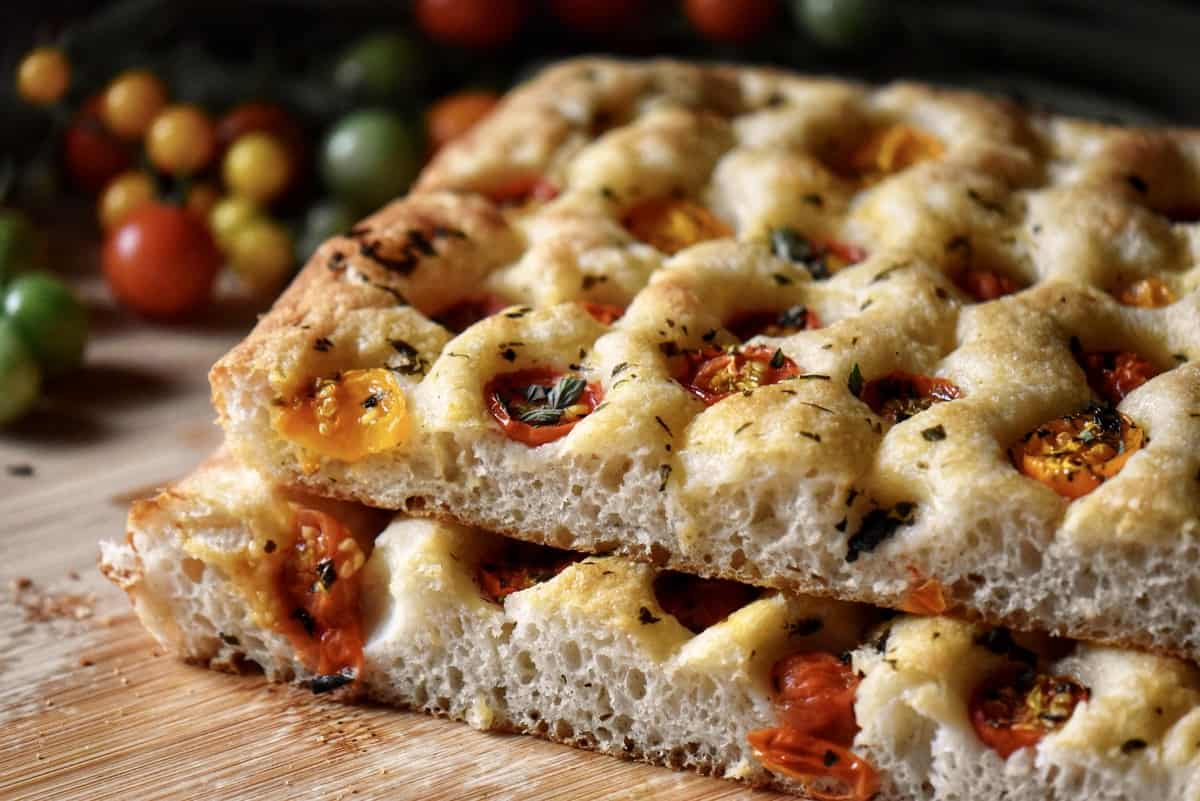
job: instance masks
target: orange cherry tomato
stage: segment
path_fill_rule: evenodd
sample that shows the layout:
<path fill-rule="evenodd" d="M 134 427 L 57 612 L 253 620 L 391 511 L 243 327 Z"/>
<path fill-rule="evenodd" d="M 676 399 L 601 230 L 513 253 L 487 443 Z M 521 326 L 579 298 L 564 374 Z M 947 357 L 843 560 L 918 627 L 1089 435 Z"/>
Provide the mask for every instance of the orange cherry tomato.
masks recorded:
<path fill-rule="evenodd" d="M 935 159 L 943 153 L 945 148 L 941 141 L 924 130 L 905 123 L 894 123 L 873 129 L 847 152 L 834 159 L 834 169 L 845 177 L 865 183 L 872 183 L 899 172 L 922 161 Z"/>
<path fill-rule="evenodd" d="M 426 114 L 426 125 L 430 146 L 435 151 L 466 133 L 495 109 L 500 97 L 495 92 L 479 91 L 464 91 L 443 98 L 430 107 Z"/>
<path fill-rule="evenodd" d="M 1077 705 L 1090 697 L 1090 691 L 1071 677 L 1041 674 L 1025 667 L 1009 666 L 995 673 L 976 689 L 972 696 L 968 710 L 973 727 L 981 740 L 1005 759 L 1018 750 L 1035 745 L 1047 734 L 1060 728 L 1068 721 Z"/>
<path fill-rule="evenodd" d="M 112 291 L 121 302 L 145 316 L 167 320 L 180 317 L 200 309 L 209 301 L 213 283 L 221 264 L 221 256 L 206 226 L 196 215 L 182 208 L 150 202 L 134 210 L 109 234 L 104 247 L 103 268 Z"/>
<path fill-rule="evenodd" d="M 916 415 L 936 403 L 953 400 L 963 396 L 959 388 L 946 379 L 896 371 L 878 379 L 872 380 L 864 385 L 860 398 L 865 403 L 878 415 L 892 422 L 900 422 Z"/>
<path fill-rule="evenodd" d="M 584 309 L 598 322 L 604 325 L 612 325 L 614 322 L 622 317 L 625 311 L 623 307 L 615 305 L 589 302 L 580 302 Z"/>
<path fill-rule="evenodd" d="M 314 690 L 330 689 L 353 680 L 361 673 L 363 661 L 363 640 L 359 606 L 361 574 L 367 556 L 347 528 L 332 516 L 316 510 L 301 508 L 296 513 L 297 537 L 284 558 L 279 580 L 280 592 L 288 614 L 285 630 L 307 666 L 319 675 L 313 686 Z"/>
<path fill-rule="evenodd" d="M 684 387 L 710 406 L 734 394 L 773 384 L 800 374 L 800 368 L 780 350 L 761 346 L 738 347 L 729 351 L 713 348 L 687 352 L 684 370 L 677 378 Z"/>
<path fill-rule="evenodd" d="M 708 209 L 690 200 L 671 198 L 654 198 L 639 204 L 627 212 L 622 219 L 622 224 L 636 238 L 670 255 L 703 241 L 733 236 L 733 230 Z"/>
<path fill-rule="evenodd" d="M 510 301 L 499 295 L 492 293 L 487 293 L 478 297 L 465 300 L 429 316 L 435 321 L 455 333 L 460 333 L 481 320 L 491 316 L 513 305 Z"/>
<path fill-rule="evenodd" d="M 737 316 L 725 325 L 727 329 L 744 342 L 756 336 L 781 337 L 790 336 L 801 331 L 821 328 L 821 321 L 815 312 L 803 305 L 795 305 L 778 312 L 772 311 L 751 312 Z"/>
<path fill-rule="evenodd" d="M 488 410 L 509 438 L 530 446 L 539 446 L 566 436 L 580 420 L 592 413 L 603 398 L 603 391 L 598 385 L 586 383 L 582 379 L 547 369 L 528 369 L 496 376 L 490 380 L 484 389 Z"/>
<path fill-rule="evenodd" d="M 751 732 L 747 738 L 756 756 L 765 767 L 800 781 L 809 795 L 818 801 L 868 801 L 879 789 L 879 776 L 870 764 L 848 749 L 858 729 L 853 707 L 859 680 L 849 665 L 829 653 L 808 652 L 791 655 L 777 662 L 772 670 L 776 709 L 781 726 Z M 827 792 L 819 786 L 832 779 L 843 786 L 843 792 Z"/>
<path fill-rule="evenodd" d="M 705 36 L 711 39 L 724 42 L 746 42 L 763 33 L 778 13 L 777 0 L 684 0 L 684 10 L 693 26 Z"/>
<path fill-rule="evenodd" d="M 275 425 L 281 434 L 317 454 L 349 463 L 395 448 L 407 439 L 411 424 L 407 400 L 393 373 L 386 368 L 362 368 L 344 371 L 331 378 L 319 379 L 310 391 L 294 399 L 278 411 Z"/>
<path fill-rule="evenodd" d="M 1143 308 L 1158 308 L 1170 305 L 1175 302 L 1177 298 L 1169 286 L 1159 278 L 1151 277 L 1136 281 L 1120 289 L 1116 294 L 1117 301 L 1124 305 Z"/>
<path fill-rule="evenodd" d="M 756 599 L 761 593 L 762 589 L 730 580 L 703 578 L 673 571 L 663 571 L 658 574 L 654 583 L 655 597 L 662 609 L 676 618 L 679 623 L 693 632 L 698 633 L 720 622 L 739 609 Z"/>
<path fill-rule="evenodd" d="M 413 7 L 415 16 L 420 26 L 431 38 L 445 43 L 475 48 L 490 48 L 502 45 L 511 40 L 524 23 L 529 11 L 527 0 L 415 0 Z"/>
<path fill-rule="evenodd" d="M 1008 276 L 993 270 L 979 269 L 967 269 L 958 274 L 955 279 L 955 284 L 965 293 L 973 298 L 978 302 L 990 301 L 1000 297 L 1018 292 L 1023 288 L 1021 284 Z"/>
<path fill-rule="evenodd" d="M 1128 460 L 1145 443 L 1144 430 L 1123 414 L 1110 407 L 1094 405 L 1082 411 L 1043 424 L 1027 434 L 1009 450 L 1015 466 L 1025 475 L 1040 481 L 1065 498 L 1074 499 L 1087 494 L 1120 471 Z"/>
<path fill-rule="evenodd" d="M 501 205 L 520 205 L 531 202 L 536 203 L 546 203 L 557 197 L 560 191 L 556 185 L 537 174 L 524 174 L 514 176 L 483 193 L 494 202 Z"/>
<path fill-rule="evenodd" d="M 1102 351 L 1079 354 L 1078 358 L 1093 391 L 1104 400 L 1113 405 L 1118 404 L 1127 395 L 1161 372 L 1157 367 L 1136 353 L 1127 351 Z"/>
<path fill-rule="evenodd" d="M 477 570 L 476 578 L 484 597 L 493 602 L 500 603 L 509 595 L 523 590 L 550 579 L 572 564 L 584 558 L 584 554 L 519 541 L 507 540 L 502 551 L 494 557 L 481 562 Z"/>
<path fill-rule="evenodd" d="M 87 101 L 65 134 L 63 144 L 63 157 L 67 170 L 76 186 L 89 193 L 99 193 L 114 177 L 128 169 L 132 163 L 132 155 L 124 144 L 106 128 L 101 117 L 102 95 L 95 95 Z"/>

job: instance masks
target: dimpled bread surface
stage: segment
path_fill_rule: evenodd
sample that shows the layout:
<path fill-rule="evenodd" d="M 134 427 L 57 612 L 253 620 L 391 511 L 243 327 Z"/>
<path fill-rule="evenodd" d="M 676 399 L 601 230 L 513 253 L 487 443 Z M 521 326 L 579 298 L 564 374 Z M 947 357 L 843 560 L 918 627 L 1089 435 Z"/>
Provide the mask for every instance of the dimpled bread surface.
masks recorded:
<path fill-rule="evenodd" d="M 852 749 L 879 769 L 883 799 L 1092 799 L 1129 801 L 1200 798 L 1200 672 L 1177 659 L 1035 636 L 1000 637 L 983 626 L 949 618 L 901 616 L 889 620 L 866 606 L 766 591 L 719 622 L 694 634 L 659 603 L 653 566 L 616 557 L 589 557 L 497 603 L 482 594 L 476 571 L 506 547 L 501 537 L 453 524 L 397 516 L 388 526 L 377 512 L 284 492 L 222 454 L 179 485 L 133 509 L 125 542 L 103 544 L 102 569 L 129 594 L 144 624 L 173 654 L 226 670 L 256 663 L 273 680 L 307 681 L 313 676 L 269 615 L 272 582 L 257 570 L 266 540 L 286 544 L 295 531 L 294 509 L 314 505 L 344 521 L 369 551 L 362 590 L 366 660 L 356 686 L 371 699 L 467 721 L 476 728 L 525 732 L 584 748 L 802 793 L 802 786 L 762 767 L 745 741 L 749 731 L 777 724 L 770 681 L 772 665 L 788 653 L 816 650 L 845 655 L 861 678 L 854 706 L 860 729 Z M 1063 726 L 1005 760 L 978 739 L 967 706 L 977 686 L 1013 658 L 1034 659 L 1043 673 L 1072 676 L 1091 691 Z"/>
<path fill-rule="evenodd" d="M 324 245 L 249 337 L 216 365 L 210 377 L 220 418 L 237 455 L 275 481 L 323 495 L 452 520 L 559 547 L 620 554 L 689 572 L 897 607 L 929 578 L 958 612 L 995 623 L 1200 657 L 1200 546 L 1200 274 L 1195 253 L 1200 203 L 1200 134 L 1181 130 L 1123 128 L 1042 115 L 977 95 L 906 84 L 874 88 L 753 68 L 582 60 L 554 67 L 510 95 L 495 114 L 432 161 L 410 194 Z M 1072 502 L 1016 470 L 1006 451 L 1033 428 L 1086 406 L 1093 394 L 1072 351 L 1135 351 L 1161 371 L 1118 405 L 1149 437 L 1119 473 Z M 324 377 L 389 366 L 406 403 L 410 430 L 396 446 L 351 462 L 323 456 L 278 433 L 279 411 Z M 804 304 L 822 325 L 785 337 L 752 340 L 793 360 L 801 375 L 706 406 L 672 377 L 669 359 L 680 351 L 739 342 L 725 326 L 738 315 Z M 488 411 L 484 387 L 493 376 L 527 368 L 574 371 L 603 389 L 603 403 L 561 439 L 534 448 L 508 438 Z M 635 238 L 621 220 L 642 201 L 683 197 L 710 209 L 733 233 L 669 254 Z M 833 154 L 882 125 L 913 125 L 942 143 L 940 155 L 868 181 L 846 177 Z M 893 425 L 855 396 L 855 374 L 869 381 L 898 370 L 948 379 L 963 395 Z M 770 231 L 782 226 L 863 249 L 867 257 L 821 281 L 771 248 Z M 1025 287 L 1006 297 L 977 303 L 955 283 L 965 265 L 995 269 Z M 514 304 L 456 334 L 432 319 L 455 304 L 488 294 Z M 866 550 L 850 545 L 869 514 L 911 503 L 912 519 Z M 1176 301 L 1159 309 L 1121 305 L 1114 296 L 1145 277 L 1160 279 Z M 513 205 L 489 198 L 532 175 L 559 188 L 554 199 Z M 610 326 L 597 321 L 579 301 L 625 308 Z"/>

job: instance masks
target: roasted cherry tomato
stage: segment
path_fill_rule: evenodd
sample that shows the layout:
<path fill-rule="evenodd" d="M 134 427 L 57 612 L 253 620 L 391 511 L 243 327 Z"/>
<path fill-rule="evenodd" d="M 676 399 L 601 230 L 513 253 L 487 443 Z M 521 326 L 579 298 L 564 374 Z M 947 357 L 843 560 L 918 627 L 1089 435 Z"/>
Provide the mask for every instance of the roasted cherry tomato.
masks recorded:
<path fill-rule="evenodd" d="M 106 128 L 101 118 L 102 95 L 97 95 L 90 99 L 84 106 L 64 135 L 63 148 L 64 163 L 74 183 L 86 192 L 95 193 L 104 188 L 114 177 L 128 169 L 133 159 L 127 147 Z"/>
<path fill-rule="evenodd" d="M 154 120 L 147 131 L 145 144 L 147 155 L 154 166 L 163 172 L 177 177 L 192 175 L 207 166 L 212 159 L 216 148 L 216 140 L 214 126 L 206 113 L 197 106 L 185 104 L 167 107 Z"/>
<path fill-rule="evenodd" d="M 815 312 L 803 305 L 795 305 L 778 312 L 772 311 L 753 312 L 737 316 L 725 325 L 727 329 L 744 342 L 756 336 L 779 337 L 791 336 L 801 331 L 821 328 L 821 322 Z"/>
<path fill-rule="evenodd" d="M 476 573 L 476 579 L 485 598 L 496 603 L 501 603 L 509 595 L 529 588 L 554 577 L 568 566 L 584 558 L 583 554 L 520 541 L 506 540 L 502 550 L 493 557 L 481 562 Z"/>
<path fill-rule="evenodd" d="M 411 425 L 407 400 L 393 373 L 386 368 L 351 369 L 332 377 L 317 380 L 310 391 L 294 399 L 278 412 L 276 428 L 285 437 L 322 456 L 350 463 L 395 448 L 407 439 Z"/>
<path fill-rule="evenodd" d="M 6 425 L 25 415 L 37 401 L 42 383 L 42 373 L 35 357 L 13 321 L 0 317 L 0 414 L 0 426 Z"/>
<path fill-rule="evenodd" d="M 744 606 L 755 600 L 762 592 L 760 588 L 729 580 L 703 578 L 673 571 L 663 571 L 658 574 L 654 583 L 655 597 L 662 609 L 676 618 L 681 625 L 696 633 L 720 622 Z"/>
<path fill-rule="evenodd" d="M 491 316 L 512 305 L 510 301 L 501 296 L 492 293 L 488 293 L 483 295 L 465 300 L 429 316 L 435 321 L 455 333 L 460 333 L 481 320 Z"/>
<path fill-rule="evenodd" d="M 1043 424 L 1023 437 L 1009 452 L 1014 464 L 1024 474 L 1043 483 L 1065 498 L 1074 499 L 1087 494 L 1120 471 L 1133 453 L 1145 444 L 1144 430 L 1123 414 L 1107 406 L 1093 405 L 1084 410 Z"/>
<path fill-rule="evenodd" d="M 313 509 L 301 508 L 295 514 L 296 538 L 284 557 L 279 578 L 280 593 L 288 616 L 285 629 L 307 667 L 319 675 L 313 682 L 314 691 L 324 691 L 349 683 L 360 675 L 363 659 L 363 640 L 359 600 L 362 569 L 368 556 L 346 527 L 330 515 Z"/>
<path fill-rule="evenodd" d="M 88 329 L 86 309 L 74 293 L 61 281 L 47 274 L 32 273 L 24 275 L 14 280 L 3 295 L 3 311 L 22 335 L 42 367 L 47 376 L 57 376 L 74 370 L 82 363 Z"/>
<path fill-rule="evenodd" d="M 493 92 L 483 91 L 463 91 L 440 99 L 428 109 L 425 116 L 428 141 L 432 149 L 436 150 L 466 133 L 489 114 L 499 102 L 499 96 Z"/>
<path fill-rule="evenodd" d="M 1047 734 L 1059 729 L 1068 721 L 1077 705 L 1090 697 L 1090 691 L 1072 677 L 1040 674 L 1027 667 L 1009 666 L 995 673 L 976 689 L 969 704 L 969 715 L 973 726 L 980 739 L 1005 759 L 1018 750 L 1035 745 Z"/>
<path fill-rule="evenodd" d="M 589 302 L 580 302 L 584 309 L 598 322 L 604 325 L 612 325 L 614 322 L 622 317 L 625 311 L 623 307 L 615 305 Z"/>
<path fill-rule="evenodd" d="M 858 729 L 853 707 L 859 679 L 849 665 L 829 653 L 810 652 L 794 654 L 777 662 L 772 671 L 776 710 L 781 726 L 750 732 L 748 740 L 760 762 L 769 769 L 800 781 L 809 795 L 818 801 L 867 801 L 879 790 L 879 779 L 874 767 L 848 749 Z M 842 785 L 841 791 L 832 793 L 821 788 L 832 780 Z"/>
<path fill-rule="evenodd" d="M 636 238 L 667 254 L 672 254 L 703 241 L 733 236 L 733 230 L 707 208 L 689 200 L 672 198 L 654 198 L 639 204 L 628 211 L 622 218 L 622 224 Z"/>
<path fill-rule="evenodd" d="M 221 264 L 220 254 L 204 223 L 188 210 L 172 206 L 150 203 L 136 209 L 109 234 L 104 248 L 103 263 L 105 275 L 113 292 L 121 302 L 147 317 L 170 319 L 180 317 L 203 307 L 209 300 L 213 283 Z"/>
<path fill-rule="evenodd" d="M 1118 404 L 1124 397 L 1161 372 L 1157 367 L 1136 353 L 1127 351 L 1097 351 L 1099 352 L 1077 353 L 1076 357 L 1086 374 L 1089 385 L 1098 396 L 1112 405 Z"/>
<path fill-rule="evenodd" d="M 878 379 L 872 380 L 864 385 L 860 397 L 877 415 L 895 423 L 908 419 L 925 410 L 934 404 L 959 398 L 962 394 L 958 387 L 946 379 L 896 371 Z"/>
<path fill-rule="evenodd" d="M 814 280 L 828 279 L 833 274 L 846 267 L 864 260 L 868 254 L 860 247 L 835 240 L 810 238 L 789 227 L 781 227 L 770 230 L 770 243 L 773 254 L 783 260 L 803 265 Z"/>
<path fill-rule="evenodd" d="M 56 102 L 65 94 L 70 82 L 70 64 L 61 49 L 50 47 L 42 47 L 32 51 L 19 63 L 17 79 L 18 92 L 25 101 L 38 105 L 49 105 Z"/>
<path fill-rule="evenodd" d="M 756 37 L 764 32 L 778 13 L 777 0 L 684 0 L 684 10 L 693 26 L 707 38 L 724 42 L 745 42 Z"/>
<path fill-rule="evenodd" d="M 686 352 L 683 371 L 676 378 L 687 389 L 710 406 L 734 394 L 773 384 L 800 374 L 800 368 L 780 350 L 761 346 L 750 346 L 726 350 L 711 348 Z"/>
<path fill-rule="evenodd" d="M 1158 308 L 1170 305 L 1175 302 L 1177 298 L 1169 286 L 1159 278 L 1152 277 L 1136 281 L 1120 289 L 1116 294 L 1117 300 L 1124 305 L 1145 308 Z"/>
<path fill-rule="evenodd" d="M 532 446 L 539 446 L 566 436 L 578 422 L 593 412 L 603 397 L 603 389 L 576 376 L 565 375 L 549 369 L 528 369 L 495 376 L 484 388 L 484 394 L 489 411 L 510 439 Z"/>
<path fill-rule="evenodd" d="M 501 45 L 509 41 L 521 27 L 528 13 L 528 3 L 524 0 L 416 0 L 413 7 L 415 16 L 422 29 L 433 39 L 449 44 L 478 48 L 489 48 Z"/>
<path fill-rule="evenodd" d="M 557 197 L 560 189 L 554 184 L 536 173 L 515 175 L 490 188 L 483 192 L 491 200 L 501 205 L 522 205 L 528 203 L 546 203 Z"/>
<path fill-rule="evenodd" d="M 572 29 L 595 35 L 606 34 L 619 34 L 636 25 L 647 4 L 642 0 L 550 0 L 550 10 L 558 20 Z"/>
<path fill-rule="evenodd" d="M 965 293 L 978 302 L 988 301 L 1020 291 L 1023 287 L 1019 282 L 995 270 L 969 268 L 955 275 L 955 284 Z"/>
<path fill-rule="evenodd" d="M 847 151 L 834 156 L 832 163 L 834 170 L 846 177 L 865 183 L 872 183 L 899 172 L 922 161 L 936 159 L 944 152 L 944 145 L 932 135 L 914 126 L 903 123 L 895 123 L 874 129 Z"/>
<path fill-rule="evenodd" d="M 103 96 L 102 112 L 109 129 L 123 138 L 133 140 L 141 138 L 166 104 L 168 96 L 166 87 L 160 79 L 146 70 L 133 70 L 121 74 L 110 83 Z"/>

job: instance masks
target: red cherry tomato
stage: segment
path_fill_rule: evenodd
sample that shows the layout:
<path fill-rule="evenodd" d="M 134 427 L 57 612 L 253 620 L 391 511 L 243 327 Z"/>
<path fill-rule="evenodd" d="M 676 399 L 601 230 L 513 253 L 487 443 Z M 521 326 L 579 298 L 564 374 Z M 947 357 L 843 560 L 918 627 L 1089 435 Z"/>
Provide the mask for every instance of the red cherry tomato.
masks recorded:
<path fill-rule="evenodd" d="M 124 144 L 106 128 L 100 116 L 101 96 L 97 94 L 87 101 L 64 136 L 63 147 L 63 156 L 66 167 L 74 182 L 79 188 L 89 193 L 97 193 L 107 185 L 112 178 L 128 169 L 132 162 L 131 154 Z"/>
<path fill-rule="evenodd" d="M 479 48 L 487 48 L 499 46 L 510 40 L 520 28 L 528 13 L 528 0 L 415 0 L 414 13 L 422 29 L 433 39 L 450 44 Z"/>
<path fill-rule="evenodd" d="M 221 264 L 220 254 L 207 228 L 199 217 L 182 208 L 154 203 L 137 208 L 110 235 L 105 244 L 103 256 L 103 269 L 113 293 L 124 304 L 149 318 L 173 319 L 202 308 L 209 300 L 213 283 Z"/>
<path fill-rule="evenodd" d="M 777 0 L 684 0 L 684 9 L 690 21 L 702 34 L 711 39 L 728 42 L 745 42 L 761 34 L 777 14 Z"/>
<path fill-rule="evenodd" d="M 641 0 L 550 0 L 549 5 L 554 16 L 568 27 L 590 34 L 617 33 L 636 23 L 638 14 L 646 4 Z"/>

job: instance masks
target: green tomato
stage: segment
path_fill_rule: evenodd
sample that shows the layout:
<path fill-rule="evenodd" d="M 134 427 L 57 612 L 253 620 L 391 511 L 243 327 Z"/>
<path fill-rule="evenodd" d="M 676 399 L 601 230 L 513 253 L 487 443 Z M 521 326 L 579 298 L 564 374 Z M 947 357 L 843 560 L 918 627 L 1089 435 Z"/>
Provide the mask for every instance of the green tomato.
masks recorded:
<path fill-rule="evenodd" d="M 338 121 L 325 139 L 321 156 L 321 171 L 326 184 L 337 194 L 363 211 L 372 211 L 403 193 L 417 173 L 421 158 L 421 147 L 417 133 L 402 117 L 385 111 L 370 110 L 351 113 Z"/>
<path fill-rule="evenodd" d="M 13 422 L 29 411 L 38 398 L 41 384 L 41 371 L 33 354 L 25 344 L 12 321 L 0 318 L 0 426 Z"/>
<path fill-rule="evenodd" d="M 0 211 L 0 286 L 4 285 L 18 273 L 44 266 L 43 245 L 40 235 L 26 216 L 18 210 L 9 209 Z"/>
<path fill-rule="evenodd" d="M 797 22 L 806 29 L 819 44 L 831 49 L 846 50 L 867 44 L 880 34 L 889 22 L 888 5 L 886 0 L 792 0 L 792 10 Z"/>
<path fill-rule="evenodd" d="M 3 298 L 3 311 L 11 324 L 20 334 L 47 376 L 61 375 L 78 368 L 82 361 L 87 339 L 88 327 L 86 310 L 70 289 L 58 279 L 48 275 L 35 273 L 22 276 L 13 281 Z"/>
<path fill-rule="evenodd" d="M 373 101 L 390 100 L 411 89 L 423 73 L 417 47 L 410 38 L 398 33 L 381 33 L 362 38 L 345 51 L 334 68 L 333 80 L 338 87 L 354 96 Z"/>
<path fill-rule="evenodd" d="M 297 263 L 303 264 L 322 243 L 328 239 L 346 232 L 353 226 L 357 219 L 354 209 L 346 203 L 333 200 L 326 200 L 311 207 L 306 214 L 301 235 L 297 240 L 295 256 Z"/>

